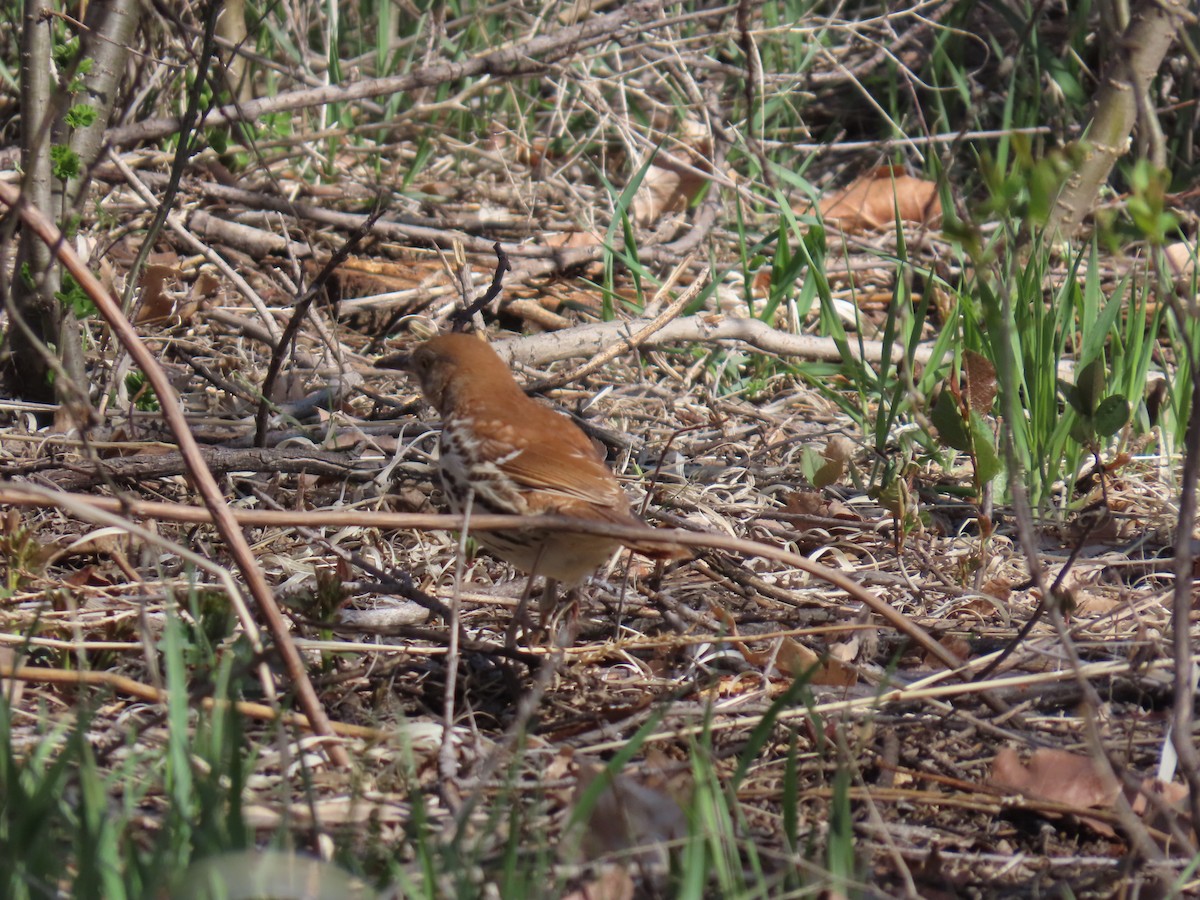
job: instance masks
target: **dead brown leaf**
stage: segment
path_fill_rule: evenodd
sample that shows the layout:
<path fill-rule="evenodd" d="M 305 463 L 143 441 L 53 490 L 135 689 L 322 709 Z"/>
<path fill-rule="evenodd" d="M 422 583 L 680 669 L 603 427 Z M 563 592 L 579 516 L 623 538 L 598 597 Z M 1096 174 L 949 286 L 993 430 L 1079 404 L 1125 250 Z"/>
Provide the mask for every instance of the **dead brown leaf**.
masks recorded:
<path fill-rule="evenodd" d="M 847 187 L 824 198 L 819 204 L 820 215 L 827 222 L 847 232 L 881 230 L 894 225 L 898 214 L 900 220 L 935 227 L 941 224 L 942 210 L 936 183 L 908 175 L 899 167 L 883 166 L 860 177 Z"/>
<path fill-rule="evenodd" d="M 164 319 L 170 316 L 174 305 L 174 300 L 167 288 L 168 284 L 178 282 L 182 274 L 178 268 L 164 265 L 147 265 L 142 275 L 140 301 L 135 324 Z"/>
<path fill-rule="evenodd" d="M 681 123 L 681 142 L 672 153 L 660 152 L 647 170 L 632 203 L 632 212 L 635 222 L 642 227 L 651 227 L 657 224 L 665 215 L 685 211 L 705 186 L 707 179 L 702 173 L 711 171 L 711 139 L 702 122 L 688 118 Z"/>
<path fill-rule="evenodd" d="M 828 441 L 822 454 L 826 462 L 814 475 L 813 482 L 815 487 L 822 488 L 834 483 L 844 475 L 857 449 L 853 442 L 843 436 L 836 436 Z"/>
<path fill-rule="evenodd" d="M 196 277 L 186 299 L 177 306 L 176 313 L 182 323 L 188 323 L 192 321 L 199 310 L 206 307 L 219 293 L 221 286 L 221 280 L 210 272 L 202 271 Z"/>
<path fill-rule="evenodd" d="M 1148 795 L 1158 795 L 1162 801 L 1175 815 L 1186 818 L 1189 814 L 1188 802 L 1189 790 L 1186 785 L 1173 782 L 1163 782 L 1155 778 L 1148 778 L 1143 781 L 1139 792 L 1130 799 L 1132 809 L 1138 815 L 1145 819 L 1149 826 L 1163 832 L 1170 832 L 1170 824 L 1164 821 L 1159 804 L 1151 804 Z"/>
<path fill-rule="evenodd" d="M 682 167 L 669 167 L 653 164 L 647 171 L 632 204 L 632 210 L 635 222 L 641 227 L 652 227 L 665 215 L 685 211 L 706 183 L 704 178 Z"/>
<path fill-rule="evenodd" d="M 1006 790 L 1013 790 L 1030 799 L 1064 804 L 1084 810 L 1090 808 L 1109 809 L 1120 792 L 1120 786 L 1105 775 L 1090 757 L 1050 748 L 1040 748 L 1034 751 L 1027 764 L 1022 764 L 1016 749 L 1004 747 L 997 753 L 992 765 L 991 786 Z M 1081 819 L 1099 833 L 1112 837 L 1115 833 L 1109 824 L 1082 815 Z"/>
<path fill-rule="evenodd" d="M 988 358 L 970 348 L 964 351 L 964 368 L 966 379 L 965 393 L 969 409 L 983 416 L 990 412 L 998 392 L 998 387 L 995 367 Z"/>
<path fill-rule="evenodd" d="M 1008 580 L 996 578 L 988 581 L 983 584 L 980 591 L 1001 601 L 1006 601 L 1010 599 L 1012 592 L 1012 585 Z"/>
<path fill-rule="evenodd" d="M 784 512 L 794 515 L 802 515 L 826 518 L 837 518 L 852 521 L 861 521 L 862 517 L 841 501 L 827 497 L 816 491 L 791 491 L 784 496 Z"/>
<path fill-rule="evenodd" d="M 841 687 L 847 687 L 856 684 L 858 674 L 856 669 L 832 655 L 822 657 L 806 646 L 790 638 L 785 638 L 776 657 L 775 666 L 782 674 L 793 677 L 807 674 L 809 684 Z"/>
<path fill-rule="evenodd" d="M 961 637 L 946 635 L 938 642 L 962 662 L 966 662 L 970 657 L 970 643 Z M 923 661 L 925 666 L 933 668 L 945 668 L 944 664 L 931 654 L 926 654 Z"/>

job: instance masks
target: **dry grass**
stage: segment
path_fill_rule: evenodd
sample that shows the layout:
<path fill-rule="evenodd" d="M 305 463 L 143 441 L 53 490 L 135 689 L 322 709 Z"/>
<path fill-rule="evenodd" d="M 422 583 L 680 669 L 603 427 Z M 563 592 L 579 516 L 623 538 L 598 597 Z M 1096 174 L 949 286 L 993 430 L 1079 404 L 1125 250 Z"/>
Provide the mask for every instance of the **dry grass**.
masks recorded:
<path fill-rule="evenodd" d="M 577 640 L 565 648 L 544 637 L 507 652 L 503 638 L 525 578 L 442 529 L 381 527 L 381 514 L 442 511 L 433 473 L 437 428 L 410 380 L 373 362 L 407 348 L 489 281 L 497 239 L 515 262 L 503 303 L 483 315 L 490 340 L 593 321 L 618 300 L 647 295 L 690 252 L 689 233 L 720 274 L 703 316 L 749 314 L 739 259 L 746 237 L 779 230 L 771 194 L 689 137 L 667 96 L 712 97 L 695 60 L 718 62 L 702 49 L 681 40 L 643 48 L 644 78 L 610 72 L 599 50 L 563 76 L 555 103 L 594 104 L 594 131 L 552 154 L 520 123 L 482 145 L 400 121 L 377 139 L 364 123 L 355 144 L 311 135 L 299 113 L 288 143 L 258 146 L 259 164 L 235 191 L 193 169 L 177 200 L 181 228 L 160 238 L 154 263 L 168 268 L 162 317 L 138 323 L 142 338 L 168 373 L 232 508 L 285 510 L 279 524 L 246 528 L 256 561 L 282 604 L 324 708 L 345 737 L 354 768 L 338 771 L 295 720 L 284 726 L 228 603 L 229 553 L 212 526 L 117 513 L 114 525 L 85 502 L 20 497 L 22 484 L 193 507 L 197 498 L 181 465 L 155 470 L 174 443 L 158 412 L 140 410 L 126 360 L 99 319 L 87 319 L 89 369 L 102 409 L 85 427 L 73 412 L 48 429 L 27 404 L 0 401 L 0 502 L 10 506 L 0 549 L 8 593 L 0 609 L 0 639 L 24 678 L 12 699 L 12 745 L 21 756 L 87 708 L 86 735 L 118 798 L 130 760 L 159 758 L 171 744 L 169 705 L 181 699 L 164 670 L 167 611 L 183 616 L 190 699 L 241 697 L 250 759 L 241 798 L 251 844 L 286 831 L 300 848 L 348 861 L 375 881 L 421 880 L 426 853 L 456 860 L 425 886 L 430 895 L 501 890 L 513 866 L 546 896 L 567 896 L 615 864 L 645 896 L 666 894 L 661 847 L 673 847 L 677 875 L 707 839 L 707 891 L 797 895 L 829 889 L 864 896 L 1040 896 L 1069 887 L 1075 896 L 1133 896 L 1174 883 L 1192 859 L 1186 816 L 1142 814 L 1112 800 L 1078 803 L 996 787 L 992 762 L 1003 747 L 1071 750 L 1134 787 L 1156 772 L 1172 716 L 1171 597 L 1178 458 L 1138 455 L 1063 513 L 1037 523 L 1041 561 L 1052 579 L 1067 565 L 1069 647 L 1047 616 L 982 681 L 972 679 L 1015 640 L 1039 604 L 1006 508 L 983 537 L 971 493 L 970 467 L 942 468 L 899 433 L 928 425 L 917 416 L 901 420 L 882 448 L 837 398 L 847 380 L 734 342 L 642 347 L 548 394 L 551 401 L 581 417 L 652 522 L 787 549 L 845 574 L 962 659 L 954 673 L 820 576 L 761 555 L 711 548 L 662 572 L 623 552 L 584 590 Z M 826 276 L 865 337 L 877 339 L 907 266 L 951 280 L 963 265 L 930 227 L 912 226 L 899 264 L 894 231 L 832 234 Z M 302 329 L 273 399 L 289 413 L 272 419 L 266 453 L 250 459 L 256 402 L 270 358 L 261 310 L 180 235 L 187 230 L 246 278 L 277 335 L 301 284 L 313 277 L 380 189 L 391 199 L 384 221 L 336 274 L 336 305 L 318 305 Z M 669 137 L 676 162 L 727 188 L 686 211 L 642 206 L 638 248 L 644 271 L 618 270 L 612 297 L 598 289 L 612 204 L 595 171 L 629 174 L 648 144 Z M 101 164 L 82 238 L 103 278 L 120 287 L 149 215 L 126 170 Z M 850 39 L 808 74 L 821 99 L 841 76 L 857 84 L 875 58 Z M 462 630 L 455 646 L 446 622 L 383 582 L 382 574 L 459 608 Z M 149 783 L 133 827 L 148 835 L 170 827 L 163 785 Z M 839 478 L 821 491 L 810 486 L 812 457 L 840 438 L 848 449 Z M 122 161 L 160 190 L 170 154 L 119 150 Z M 873 492 L 883 463 L 903 471 L 909 518 Z M 768 323 L 784 333 L 817 330 L 817 316 L 784 303 Z M 618 783 L 579 804 L 599 767 L 626 748 Z M 832 184 L 847 157 L 834 143 L 804 177 Z M 581 358 L 523 368 L 528 384 L 572 369 Z M 417 146 L 432 148 L 413 195 L 404 181 Z M 551 141 L 565 136 L 576 107 L 545 116 Z M 327 452 L 303 474 L 281 460 L 316 447 Z M 316 526 L 314 513 L 358 511 L 354 524 Z M 197 224 L 197 210 L 259 233 Z M 1103 259 L 1106 284 L 1118 280 L 1127 264 Z M 698 276 L 703 259 L 685 265 L 676 293 Z M 754 201 L 741 222 L 731 212 L 737 192 Z M 947 327 L 935 302 L 924 337 Z M 871 427 L 882 400 L 870 396 L 864 416 Z M 568 834 L 572 815 L 582 816 L 584 838 Z M 293 240 L 268 251 L 254 241 Z M 1043 286 L 1051 297 L 1066 270 Z"/>

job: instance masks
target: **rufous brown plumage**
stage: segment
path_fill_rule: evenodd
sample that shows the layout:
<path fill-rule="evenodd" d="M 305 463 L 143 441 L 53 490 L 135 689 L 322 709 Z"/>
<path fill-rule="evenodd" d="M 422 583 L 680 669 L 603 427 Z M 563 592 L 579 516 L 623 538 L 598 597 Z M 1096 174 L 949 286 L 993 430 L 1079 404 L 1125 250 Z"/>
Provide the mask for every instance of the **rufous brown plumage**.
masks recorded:
<path fill-rule="evenodd" d="M 469 495 L 475 513 L 556 514 L 590 521 L 650 527 L 631 514 L 626 495 L 596 447 L 575 423 L 525 395 L 508 367 L 492 347 L 476 336 L 455 332 L 430 339 L 413 352 L 409 367 L 418 379 L 425 397 L 442 415 L 439 470 L 447 500 L 456 513 L 464 510 Z M 530 575 L 542 575 L 570 587 L 576 585 L 602 565 L 622 542 L 605 537 L 547 529 L 528 528 L 501 532 L 478 532 L 473 535 L 487 549 Z M 672 559 L 686 555 L 680 548 L 644 548 L 652 555 Z"/>

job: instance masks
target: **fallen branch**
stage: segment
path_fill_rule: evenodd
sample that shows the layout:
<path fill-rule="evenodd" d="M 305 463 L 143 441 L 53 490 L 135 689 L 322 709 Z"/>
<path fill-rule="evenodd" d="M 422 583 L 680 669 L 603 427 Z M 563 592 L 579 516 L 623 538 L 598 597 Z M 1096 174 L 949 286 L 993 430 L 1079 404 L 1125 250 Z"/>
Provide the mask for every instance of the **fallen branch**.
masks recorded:
<path fill-rule="evenodd" d="M 600 369 L 614 358 L 645 343 L 681 314 L 698 296 L 708 280 L 710 268 L 706 266 L 698 277 L 668 306 L 630 337 L 627 344 L 614 343 L 590 357 L 588 362 L 575 369 L 544 380 L 530 387 L 530 392 L 540 392 L 576 381 Z M 692 257 L 688 257 L 673 270 L 660 293 L 666 293 L 690 263 Z"/>
<path fill-rule="evenodd" d="M 615 342 L 622 352 L 641 346 L 654 347 L 678 343 L 734 341 L 746 344 L 764 352 L 813 360 L 842 361 L 841 351 L 833 339 L 782 332 L 757 319 L 700 314 L 668 322 L 656 330 L 645 331 L 656 323 L 649 318 L 607 322 L 498 342 L 493 346 L 506 360 L 532 366 L 578 357 L 591 357 L 613 346 Z M 882 361 L 885 351 L 883 342 L 870 340 L 849 340 L 848 345 L 853 358 L 871 362 Z M 932 347 L 923 345 L 916 348 L 914 361 L 921 366 L 938 363 L 932 357 Z M 899 364 L 904 358 L 904 347 L 897 343 L 890 351 L 892 361 Z"/>

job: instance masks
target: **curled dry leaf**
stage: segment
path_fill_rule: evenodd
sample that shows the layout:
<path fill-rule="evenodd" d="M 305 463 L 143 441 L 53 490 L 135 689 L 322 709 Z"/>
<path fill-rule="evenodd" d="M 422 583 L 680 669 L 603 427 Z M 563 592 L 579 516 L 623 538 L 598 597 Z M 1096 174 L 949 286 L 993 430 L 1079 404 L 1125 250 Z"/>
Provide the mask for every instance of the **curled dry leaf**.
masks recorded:
<path fill-rule="evenodd" d="M 681 166 L 661 166 L 654 163 L 647 171 L 632 204 L 634 220 L 640 227 L 652 227 L 665 215 L 685 211 L 704 186 L 705 179 Z"/>
<path fill-rule="evenodd" d="M 642 227 L 652 227 L 665 215 L 684 211 L 699 194 L 708 180 L 699 172 L 710 172 L 712 168 L 710 161 L 712 146 L 710 137 L 701 122 L 690 120 L 683 121 L 681 141 L 686 152 L 677 151 L 673 154 L 661 149 L 646 172 L 632 203 L 632 211 L 635 222 Z"/>
<path fill-rule="evenodd" d="M 174 306 L 174 298 L 168 288 L 168 283 L 176 283 L 182 277 L 179 269 L 171 266 L 151 264 L 146 266 L 141 281 L 141 291 L 138 312 L 135 320 L 135 324 L 164 319 L 170 315 Z"/>
<path fill-rule="evenodd" d="M 782 674 L 793 677 L 808 674 L 808 684 L 839 687 L 850 687 L 857 683 L 857 670 L 832 654 L 823 658 L 804 645 L 790 638 L 784 638 L 774 664 Z"/>
<path fill-rule="evenodd" d="M 830 645 L 829 652 L 831 659 L 844 663 L 852 663 L 858 656 L 861 650 L 862 640 L 856 635 L 847 640 Z"/>
<path fill-rule="evenodd" d="M 994 578 L 982 584 L 981 592 L 986 594 L 999 600 L 1007 602 L 1011 598 L 1012 592 L 1012 583 L 1006 579 L 1000 578 Z"/>
<path fill-rule="evenodd" d="M 1056 749 L 1040 748 L 1034 751 L 1027 764 L 1022 763 L 1016 750 L 1005 746 L 997 753 L 993 763 L 991 778 L 992 786 L 1006 790 L 1013 790 L 1030 799 L 1064 804 L 1084 810 L 1090 808 L 1109 809 L 1120 793 L 1120 786 L 1099 769 L 1091 758 Z M 1082 820 L 1099 833 L 1110 837 L 1116 834 L 1107 823 L 1081 815 Z"/>
<path fill-rule="evenodd" d="M 98 528 L 79 538 L 62 548 L 61 555 L 57 556 L 56 561 L 80 555 L 108 555 L 114 552 L 124 552 L 129 548 L 130 536 L 124 529 L 112 526 Z"/>
<path fill-rule="evenodd" d="M 998 392 L 998 386 L 995 367 L 985 356 L 968 348 L 964 353 L 964 371 L 966 383 L 964 393 L 970 410 L 981 415 L 987 415 L 991 410 Z"/>
<path fill-rule="evenodd" d="M 1139 791 L 1130 800 L 1133 811 L 1144 818 L 1149 826 L 1167 833 L 1170 829 L 1169 823 L 1163 821 L 1163 804 L 1174 814 L 1186 818 L 1189 814 L 1189 791 L 1188 786 L 1174 782 L 1163 782 L 1155 778 L 1146 778 L 1142 783 Z M 1150 802 L 1149 795 L 1157 795 L 1161 800 L 1161 804 Z"/>
<path fill-rule="evenodd" d="M 791 491 L 784 496 L 784 511 L 789 514 L 828 518 L 844 519 L 848 521 L 862 521 L 862 517 L 847 505 L 838 500 L 828 497 L 817 491 Z"/>
<path fill-rule="evenodd" d="M 854 443 L 843 436 L 838 435 L 828 441 L 822 455 L 825 461 L 824 465 L 814 474 L 813 481 L 815 487 L 822 488 L 834 483 L 844 475 L 855 454 L 857 449 Z"/>
<path fill-rule="evenodd" d="M 894 225 L 898 214 L 901 221 L 936 227 L 941 224 L 942 210 L 936 183 L 905 174 L 901 167 L 883 166 L 860 177 L 847 187 L 822 199 L 819 204 L 820 215 L 827 222 L 847 232 L 856 232 L 886 229 Z M 812 207 L 798 211 L 808 213 Z"/>

